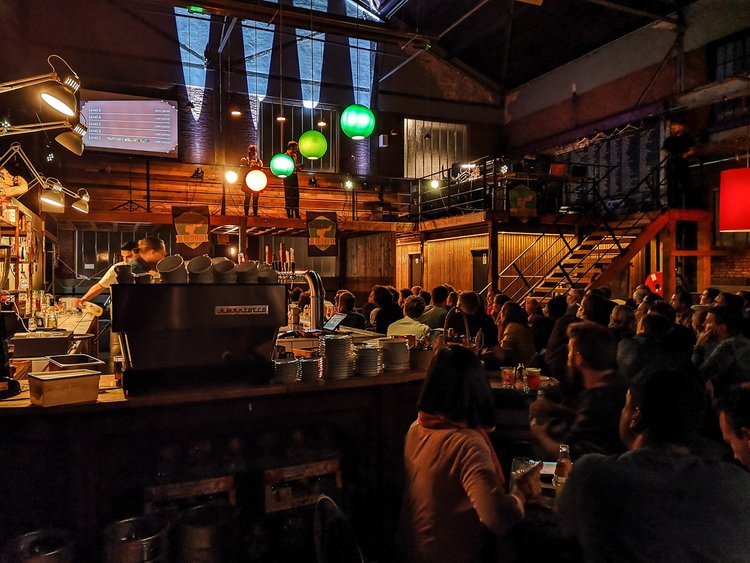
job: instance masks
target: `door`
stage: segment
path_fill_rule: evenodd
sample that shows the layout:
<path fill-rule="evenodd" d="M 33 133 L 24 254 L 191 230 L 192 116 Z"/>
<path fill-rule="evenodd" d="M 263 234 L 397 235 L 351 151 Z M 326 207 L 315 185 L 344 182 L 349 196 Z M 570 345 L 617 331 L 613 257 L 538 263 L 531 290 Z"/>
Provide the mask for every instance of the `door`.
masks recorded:
<path fill-rule="evenodd" d="M 488 252 L 487 248 L 482 250 L 472 250 L 472 281 L 473 291 L 479 293 L 487 286 L 488 280 L 489 265 L 488 262 Z"/>

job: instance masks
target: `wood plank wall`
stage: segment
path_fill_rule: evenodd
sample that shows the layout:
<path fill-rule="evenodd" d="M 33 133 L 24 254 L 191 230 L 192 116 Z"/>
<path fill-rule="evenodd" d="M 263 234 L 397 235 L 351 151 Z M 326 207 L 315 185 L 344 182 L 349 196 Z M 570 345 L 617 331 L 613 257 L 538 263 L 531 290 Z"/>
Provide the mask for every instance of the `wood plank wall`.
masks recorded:
<path fill-rule="evenodd" d="M 138 157 L 127 158 L 120 155 L 104 155 L 91 151 L 79 159 L 66 159 L 64 168 L 59 174 L 65 185 L 86 189 L 91 197 L 91 210 L 107 211 L 118 207 L 129 199 L 142 206 L 147 206 L 146 186 L 150 187 L 150 203 L 152 211 L 160 212 L 169 211 L 171 205 L 208 205 L 212 214 L 219 213 L 224 186 L 227 215 L 243 215 L 244 193 L 239 189 L 245 170 L 233 167 L 241 176 L 240 181 L 232 185 L 224 183 L 224 172 L 226 167 Z M 313 173 L 302 169 L 298 174 L 300 193 L 300 206 L 301 210 L 335 211 L 342 217 L 350 218 L 352 213 L 352 190 L 343 187 L 346 174 Z M 387 185 L 372 179 L 367 187 L 357 186 L 358 213 L 360 219 L 370 219 L 372 214 L 382 213 L 383 209 L 403 213 L 408 212 L 408 185 L 391 182 Z M 266 217 L 285 217 L 283 180 L 275 177 L 267 167 L 268 186 L 260 195 L 259 206 L 260 215 Z M 203 170 L 203 178 L 191 178 L 198 167 Z M 309 186 L 313 176 L 317 181 L 317 187 Z"/>
<path fill-rule="evenodd" d="M 396 245 L 396 259 L 395 286 L 399 289 L 409 287 L 409 256 L 412 254 L 420 254 L 421 250 L 420 243 L 412 240 L 403 241 L 399 240 Z M 425 279 L 423 276 L 423 287 L 432 287 L 425 284 Z"/>
<path fill-rule="evenodd" d="M 392 285 L 394 280 L 394 242 L 392 233 L 382 233 L 370 235 L 346 238 L 346 277 L 342 286 L 357 295 L 357 307 L 364 304 L 362 298 L 368 295 L 373 285 Z"/>
<path fill-rule="evenodd" d="M 469 290 L 473 287 L 472 272 L 472 250 L 481 250 L 488 249 L 488 235 L 479 234 L 467 236 L 425 241 L 423 261 L 423 287 L 430 288 L 440 284 L 447 283 L 460 290 Z M 536 234 L 502 232 L 498 234 L 498 263 L 500 272 L 526 249 L 540 235 Z M 530 273 L 537 274 L 545 267 L 551 267 L 544 255 L 560 250 L 565 244 L 557 235 L 545 235 L 532 252 L 518 263 L 521 270 L 529 268 Z M 412 240 L 397 241 L 396 250 L 396 287 L 400 288 L 409 286 L 409 254 L 420 254 L 420 244 Z M 500 280 L 498 285 L 501 290 L 512 289 L 521 282 L 514 275 Z M 543 256 L 534 262 L 541 253 Z"/>
<path fill-rule="evenodd" d="M 472 250 L 488 249 L 488 235 L 475 235 L 449 239 L 426 241 L 424 245 L 424 261 L 423 286 L 431 288 L 440 284 L 447 283 L 459 290 L 471 290 L 473 286 L 472 279 Z"/>

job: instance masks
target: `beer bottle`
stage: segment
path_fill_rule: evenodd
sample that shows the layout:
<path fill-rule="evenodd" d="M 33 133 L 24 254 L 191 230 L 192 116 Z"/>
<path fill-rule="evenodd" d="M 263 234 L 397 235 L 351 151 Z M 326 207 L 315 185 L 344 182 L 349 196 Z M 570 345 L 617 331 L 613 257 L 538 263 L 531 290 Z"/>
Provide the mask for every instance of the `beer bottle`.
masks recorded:
<path fill-rule="evenodd" d="M 568 444 L 559 444 L 559 451 L 553 478 L 553 485 L 555 490 L 555 494 L 558 496 L 563 489 L 569 472 L 572 466 L 572 463 L 570 455 L 570 448 Z"/>

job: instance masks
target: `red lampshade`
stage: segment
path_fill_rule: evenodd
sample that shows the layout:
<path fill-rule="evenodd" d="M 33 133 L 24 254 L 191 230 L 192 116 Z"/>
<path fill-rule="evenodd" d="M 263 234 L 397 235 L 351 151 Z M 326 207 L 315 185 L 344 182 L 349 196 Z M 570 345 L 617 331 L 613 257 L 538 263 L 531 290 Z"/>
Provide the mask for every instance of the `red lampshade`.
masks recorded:
<path fill-rule="evenodd" d="M 738 232 L 750 231 L 750 167 L 721 171 L 720 188 L 719 215 L 719 231 Z"/>

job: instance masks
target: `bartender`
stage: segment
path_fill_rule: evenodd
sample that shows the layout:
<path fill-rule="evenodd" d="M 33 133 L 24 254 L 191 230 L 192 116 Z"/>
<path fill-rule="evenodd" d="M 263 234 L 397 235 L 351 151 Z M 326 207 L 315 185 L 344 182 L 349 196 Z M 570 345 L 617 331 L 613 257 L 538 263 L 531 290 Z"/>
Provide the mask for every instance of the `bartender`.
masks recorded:
<path fill-rule="evenodd" d="M 139 251 L 137 256 L 128 263 L 131 267 L 132 273 L 135 275 L 149 273 L 153 275 L 158 275 L 156 268 L 157 263 L 166 256 L 166 247 L 164 241 L 156 237 L 148 236 L 138 241 L 138 245 Z"/>
<path fill-rule="evenodd" d="M 138 256 L 139 248 L 137 241 L 127 241 L 120 246 L 120 253 L 122 260 L 111 266 L 100 280 L 91 286 L 87 292 L 78 300 L 78 305 L 91 300 L 102 293 L 105 289 L 109 289 L 111 285 L 117 282 L 116 278 L 115 267 L 127 264 Z M 116 334 L 110 331 L 110 359 L 120 354 L 119 340 Z"/>
<path fill-rule="evenodd" d="M 79 300 L 79 304 L 89 301 L 93 299 L 116 282 L 115 266 L 123 265 L 133 260 L 138 256 L 139 249 L 137 241 L 127 241 L 120 246 L 120 253 L 122 260 L 111 266 L 100 280 L 92 285 L 88 290 Z"/>

